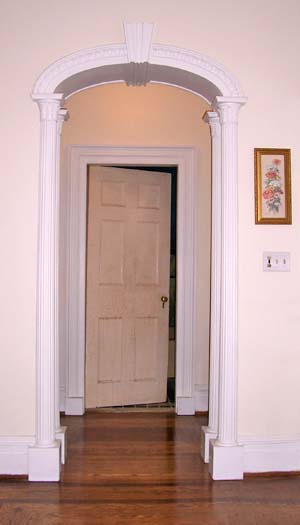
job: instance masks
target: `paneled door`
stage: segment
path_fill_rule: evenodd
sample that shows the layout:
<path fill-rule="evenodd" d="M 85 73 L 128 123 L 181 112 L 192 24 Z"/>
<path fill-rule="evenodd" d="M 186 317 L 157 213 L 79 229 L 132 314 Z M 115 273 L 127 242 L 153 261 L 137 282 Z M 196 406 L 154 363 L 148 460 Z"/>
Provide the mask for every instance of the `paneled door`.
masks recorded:
<path fill-rule="evenodd" d="M 171 174 L 136 170 L 123 169 L 91 165 L 89 169 L 88 186 L 87 255 L 86 353 L 86 408 L 161 402 L 166 401 L 168 353 L 169 281 L 170 246 L 170 210 Z"/>

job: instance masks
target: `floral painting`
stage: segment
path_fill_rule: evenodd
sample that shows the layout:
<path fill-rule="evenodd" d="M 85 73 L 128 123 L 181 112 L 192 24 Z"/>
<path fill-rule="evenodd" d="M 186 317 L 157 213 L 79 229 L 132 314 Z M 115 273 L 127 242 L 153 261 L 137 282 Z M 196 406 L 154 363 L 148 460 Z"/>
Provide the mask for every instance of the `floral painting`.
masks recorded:
<path fill-rule="evenodd" d="M 291 224 L 291 210 L 290 175 L 290 150 L 277 149 L 255 149 L 255 184 L 256 206 L 256 224 Z"/>

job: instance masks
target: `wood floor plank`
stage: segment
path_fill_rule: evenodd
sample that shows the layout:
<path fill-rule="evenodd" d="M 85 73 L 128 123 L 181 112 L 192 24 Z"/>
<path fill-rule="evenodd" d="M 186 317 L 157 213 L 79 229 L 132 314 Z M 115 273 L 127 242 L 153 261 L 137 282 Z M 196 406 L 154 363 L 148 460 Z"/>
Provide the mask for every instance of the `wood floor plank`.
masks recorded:
<path fill-rule="evenodd" d="M 200 455 L 200 426 L 206 422 L 204 417 L 177 417 L 171 413 L 145 414 L 140 413 L 114 414 L 93 412 L 81 417 L 64 417 L 62 423 L 68 427 L 68 460 L 62 471 L 62 483 L 29 483 L 23 479 L 0 479 L 0 525 L 7 525 L 130 525 L 275 525 L 279 524 L 300 525 L 300 477 L 250 478 L 243 481 L 211 482 L 207 466 L 202 461 Z"/>

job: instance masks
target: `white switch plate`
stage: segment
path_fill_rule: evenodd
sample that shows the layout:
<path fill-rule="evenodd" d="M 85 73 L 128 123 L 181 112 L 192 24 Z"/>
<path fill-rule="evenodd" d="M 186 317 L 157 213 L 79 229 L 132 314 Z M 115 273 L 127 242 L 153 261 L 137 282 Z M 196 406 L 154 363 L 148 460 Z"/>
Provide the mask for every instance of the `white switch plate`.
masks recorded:
<path fill-rule="evenodd" d="M 269 272 L 290 272 L 290 252 L 263 252 L 263 270 Z"/>

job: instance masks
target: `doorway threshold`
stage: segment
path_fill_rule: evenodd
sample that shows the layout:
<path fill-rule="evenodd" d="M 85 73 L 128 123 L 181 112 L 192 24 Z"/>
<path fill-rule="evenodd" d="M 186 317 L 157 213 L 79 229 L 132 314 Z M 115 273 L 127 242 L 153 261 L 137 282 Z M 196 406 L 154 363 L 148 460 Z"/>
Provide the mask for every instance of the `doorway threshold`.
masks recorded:
<path fill-rule="evenodd" d="M 99 413 L 139 413 L 162 412 L 174 412 L 175 408 L 175 404 L 170 401 L 165 401 L 167 402 L 157 403 L 141 404 L 137 405 L 102 407 L 91 410 Z"/>

